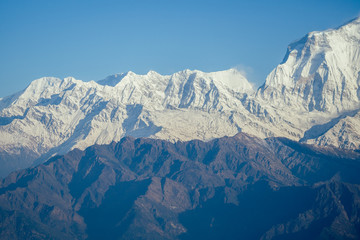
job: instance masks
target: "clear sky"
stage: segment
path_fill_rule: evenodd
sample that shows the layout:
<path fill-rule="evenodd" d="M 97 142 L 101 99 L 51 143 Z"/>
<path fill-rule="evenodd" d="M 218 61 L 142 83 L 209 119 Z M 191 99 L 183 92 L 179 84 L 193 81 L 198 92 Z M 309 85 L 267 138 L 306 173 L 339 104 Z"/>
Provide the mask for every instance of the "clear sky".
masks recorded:
<path fill-rule="evenodd" d="M 102 79 L 106 76 L 131 70 L 140 74 L 153 70 L 163 74 L 169 74 L 185 69 L 196 69 L 208 72 L 222 70 L 237 67 L 246 71 L 249 79 L 259 85 L 264 82 L 266 76 L 282 59 L 290 42 L 300 38 L 308 32 L 336 27 L 360 15 L 360 0 L 237 0 L 203 0 L 169 0 L 165 1 L 145 0 L 129 0 L 125 1 L 95 0 L 0 0 L 0 98 L 24 89 L 32 80 L 45 76 L 53 76 L 61 78 L 71 76 L 85 81 Z"/>

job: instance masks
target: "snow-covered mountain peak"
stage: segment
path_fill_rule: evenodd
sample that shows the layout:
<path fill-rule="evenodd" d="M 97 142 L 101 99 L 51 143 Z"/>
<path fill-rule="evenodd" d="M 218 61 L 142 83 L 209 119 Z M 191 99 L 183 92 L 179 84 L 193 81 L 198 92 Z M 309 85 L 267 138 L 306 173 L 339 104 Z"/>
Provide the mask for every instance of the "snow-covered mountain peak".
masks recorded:
<path fill-rule="evenodd" d="M 42 77 L 31 82 L 29 85 L 26 89 L 30 91 L 37 92 L 41 92 L 48 87 L 55 86 L 59 85 L 62 81 L 61 79 L 53 77 Z"/>
<path fill-rule="evenodd" d="M 49 92 L 54 91 L 60 91 L 67 87 L 70 84 L 76 84 L 82 82 L 81 80 L 77 80 L 73 77 L 67 77 L 63 79 L 58 78 L 54 77 L 42 77 L 31 82 L 27 88 L 26 87 L 25 92 L 27 92 L 35 94 L 40 94 L 47 91 Z"/>
<path fill-rule="evenodd" d="M 155 71 L 151 70 L 147 72 L 149 73 L 145 74 L 148 76 L 159 76 L 157 77 L 161 76 L 165 76 L 163 75 L 162 75 Z"/>
<path fill-rule="evenodd" d="M 253 85 L 248 81 L 243 73 L 238 70 L 234 68 L 232 68 L 232 69 L 210 73 L 211 77 L 222 83 L 224 86 L 237 92 L 252 93 L 254 92 Z"/>
<path fill-rule="evenodd" d="M 113 87 L 117 85 L 129 72 L 125 72 L 127 73 L 122 73 L 111 75 L 107 77 L 104 79 L 97 81 L 98 84 L 103 85 L 109 86 Z"/>
<path fill-rule="evenodd" d="M 240 93 L 250 93 L 254 92 L 253 86 L 247 79 L 243 73 L 232 67 L 232 69 L 214 72 L 204 72 L 197 70 L 191 70 L 187 69 L 183 71 L 173 74 L 172 78 L 180 77 L 178 78 L 188 78 L 192 75 L 192 78 L 201 80 L 207 82 L 207 84 L 215 84 L 215 86 L 224 88 L 228 90 L 233 91 Z"/>
<path fill-rule="evenodd" d="M 19 98 L 18 101 L 25 101 L 25 102 L 38 100 L 40 98 L 47 98 L 51 97 L 51 95 L 60 93 L 66 89 L 67 89 L 76 85 L 77 83 L 82 82 L 72 77 L 68 77 L 63 79 L 52 77 L 44 77 L 33 81 L 23 92 Z"/>
<path fill-rule="evenodd" d="M 338 28 L 324 31 L 318 31 L 309 33 L 304 37 L 288 46 L 288 50 L 284 58 L 283 62 L 274 69 L 267 78 L 265 83 L 259 90 L 257 95 L 267 101 L 288 106 L 296 106 L 302 108 L 299 110 L 311 111 L 316 110 L 321 111 L 338 112 L 355 108 L 358 104 L 360 95 L 359 86 L 360 72 L 360 27 L 359 18 Z"/>

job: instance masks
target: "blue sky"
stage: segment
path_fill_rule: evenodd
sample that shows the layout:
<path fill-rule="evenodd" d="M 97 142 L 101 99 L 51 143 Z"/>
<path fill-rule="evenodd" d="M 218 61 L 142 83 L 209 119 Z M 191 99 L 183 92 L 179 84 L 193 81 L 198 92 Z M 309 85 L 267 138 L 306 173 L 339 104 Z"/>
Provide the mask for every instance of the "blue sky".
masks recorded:
<path fill-rule="evenodd" d="M 238 67 L 246 71 L 249 79 L 258 85 L 264 82 L 266 75 L 282 60 L 288 44 L 311 31 L 336 27 L 360 15 L 360 0 L 304 0 L 300 1 L 284 0 L 257 0 L 240 1 L 220 0 L 216 1 L 176 0 L 161 1 L 141 0 L 116 1 L 106 0 L 60 0 L 56 1 L 42 0 L 0 0 L 0 97 L 22 90 L 33 80 L 45 76 L 65 77 L 70 76 L 86 81 L 102 79 L 109 75 L 131 70 L 142 75 L 152 69 L 162 74 L 169 74 L 185 69 L 196 69 L 208 72 Z"/>

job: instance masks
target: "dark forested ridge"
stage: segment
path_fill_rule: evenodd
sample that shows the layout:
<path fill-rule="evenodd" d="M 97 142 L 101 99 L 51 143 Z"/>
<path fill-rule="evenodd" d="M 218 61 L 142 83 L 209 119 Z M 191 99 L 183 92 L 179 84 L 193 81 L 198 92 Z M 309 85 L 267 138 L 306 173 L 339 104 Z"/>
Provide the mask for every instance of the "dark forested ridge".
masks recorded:
<path fill-rule="evenodd" d="M 63 156 L 57 156 L 42 165 L 13 173 L 0 183 L 0 239 L 220 239 L 360 239 L 360 152 L 346 151 L 330 147 L 322 147 L 302 144 L 283 138 L 260 139 L 240 132 L 237 136 L 216 139 L 209 142 L 193 141 L 172 143 L 162 140 L 126 137 L 119 142 L 108 145 L 96 145 L 88 148 L 84 151 L 74 150 Z"/>

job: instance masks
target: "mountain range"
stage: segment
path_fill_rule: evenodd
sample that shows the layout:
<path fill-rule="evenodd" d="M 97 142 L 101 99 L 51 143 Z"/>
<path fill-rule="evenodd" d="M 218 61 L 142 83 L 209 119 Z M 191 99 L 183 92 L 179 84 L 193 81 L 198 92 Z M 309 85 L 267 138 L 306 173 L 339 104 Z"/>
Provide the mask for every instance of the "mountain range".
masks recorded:
<path fill-rule="evenodd" d="M 282 63 L 271 72 L 262 86 L 255 90 L 242 73 L 234 69 L 211 73 L 187 70 L 170 75 L 164 76 L 152 71 L 145 75 L 140 75 L 130 72 L 114 75 L 97 82 L 84 82 L 71 78 L 60 79 L 47 77 L 35 80 L 23 91 L 2 99 L 0 103 L 0 161 L 3 167 L 0 175 L 4 176 L 13 170 L 30 166 L 36 159 L 41 158 L 37 163 L 55 154 L 63 154 L 74 148 L 84 149 L 94 144 L 106 144 L 112 141 L 119 141 L 123 136 L 150 137 L 172 141 L 198 139 L 207 141 L 214 138 L 233 135 L 240 131 L 250 133 L 262 138 L 276 136 L 286 137 L 295 140 L 322 145 L 331 145 L 348 149 L 357 149 L 360 142 L 359 128 L 360 66 L 360 22 L 358 18 L 336 29 L 309 33 L 303 38 L 289 45 L 287 53 Z"/>
<path fill-rule="evenodd" d="M 163 140 L 127 137 L 107 145 L 94 145 L 83 151 L 76 149 L 63 156 L 57 156 L 38 166 L 10 174 L 0 185 L 0 239 L 223 239 L 360 239 L 360 179 L 358 174 L 360 170 L 360 152 L 303 144 L 284 138 L 271 138 L 261 139 L 241 132 L 233 137 L 225 137 L 205 142 L 198 140 L 173 143 Z"/>
<path fill-rule="evenodd" d="M 197 70 L 186 70 L 169 75 L 162 75 L 153 71 L 140 75 L 130 72 L 112 75 L 102 80 L 86 82 L 69 77 L 64 79 L 46 77 L 35 80 L 24 90 L 0 99 L 0 239 L 263 239 L 360 239 L 360 17 L 334 29 L 310 33 L 289 45 L 284 59 L 268 76 L 263 84 L 257 88 L 246 78 L 246 74 L 236 69 L 207 73 Z"/>
<path fill-rule="evenodd" d="M 285 58 L 269 75 L 263 85 L 256 90 L 243 74 L 235 69 L 210 73 L 193 70 L 186 70 L 170 75 L 163 76 L 153 71 L 143 75 L 138 75 L 132 72 L 112 75 L 98 82 L 85 82 L 71 78 L 62 79 L 47 77 L 35 80 L 23 91 L 0 100 L 0 148 L 1 176 L 6 176 L 9 172 L 39 163 L 56 154 L 63 154 L 75 148 L 83 149 L 94 144 L 107 144 L 113 141 L 119 141 L 123 136 L 148 137 L 172 141 L 197 139 L 207 141 L 215 138 L 234 135 L 239 132 L 245 132 L 262 138 L 271 137 L 286 137 L 294 140 L 326 146 L 331 145 L 346 149 L 357 149 L 360 143 L 359 106 L 360 88 L 360 17 L 338 28 L 319 32 L 311 32 L 301 39 L 289 45 Z"/>

